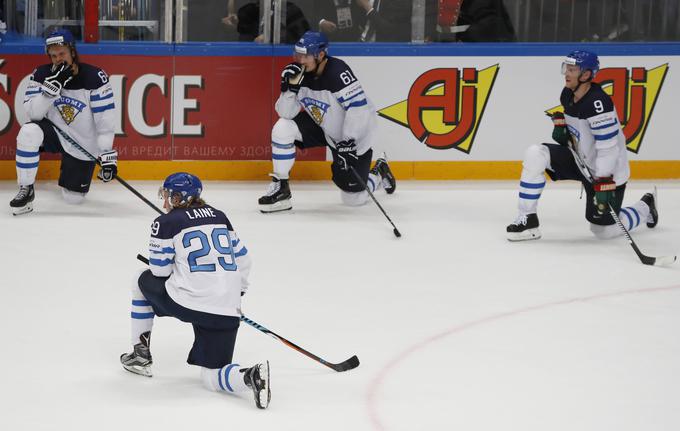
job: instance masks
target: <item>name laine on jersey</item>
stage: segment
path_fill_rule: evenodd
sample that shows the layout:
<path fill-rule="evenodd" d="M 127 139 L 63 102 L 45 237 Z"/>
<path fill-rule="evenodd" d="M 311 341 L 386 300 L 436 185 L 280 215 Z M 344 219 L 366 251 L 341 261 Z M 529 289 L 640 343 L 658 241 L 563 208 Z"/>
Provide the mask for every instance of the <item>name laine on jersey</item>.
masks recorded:
<path fill-rule="evenodd" d="M 60 113 L 62 118 L 68 126 L 76 117 L 86 106 L 85 103 L 73 98 L 62 96 L 53 102 L 54 105 Z"/>
<path fill-rule="evenodd" d="M 205 218 L 212 217 L 217 217 L 214 213 L 212 208 L 206 207 L 208 208 L 196 208 L 192 210 L 192 212 L 188 211 L 185 211 L 189 219 Z M 192 213 L 193 211 L 193 216 L 192 218 Z"/>

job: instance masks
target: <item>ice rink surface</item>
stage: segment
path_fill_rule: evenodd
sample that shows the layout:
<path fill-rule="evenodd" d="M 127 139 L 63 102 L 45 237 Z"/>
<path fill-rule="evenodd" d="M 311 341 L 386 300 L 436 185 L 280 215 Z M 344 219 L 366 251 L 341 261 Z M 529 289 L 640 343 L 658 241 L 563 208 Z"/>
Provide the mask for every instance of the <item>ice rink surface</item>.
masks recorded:
<path fill-rule="evenodd" d="M 372 201 L 360 208 L 343 207 L 332 183 L 292 183 L 294 209 L 288 213 L 260 215 L 256 203 L 267 183 L 205 183 L 204 198 L 227 213 L 254 260 L 250 290 L 244 300 L 244 314 L 332 363 L 358 355 L 362 365 L 350 372 L 336 373 L 246 325 L 241 325 L 234 358 L 244 366 L 268 358 L 272 368 L 272 403 L 267 411 L 256 410 L 250 393 L 239 397 L 209 392 L 201 385 L 198 369 L 184 363 L 193 338 L 191 326 L 166 318 L 156 319 L 152 339 L 155 377 L 148 379 L 123 371 L 118 355 L 129 350 L 130 283 L 141 265 L 134 256 L 147 253 L 149 226 L 157 214 L 119 184 L 95 184 L 84 205 L 76 207 L 64 203 L 55 182 L 38 182 L 34 213 L 13 218 L 7 204 L 17 191 L 14 182 L 0 182 L 2 249 L 2 300 L 0 304 L 0 429 L 5 430 L 356 430 L 520 430 L 525 431 L 680 430 L 680 264 L 665 268 L 643 266 L 623 238 L 600 242 L 589 232 L 577 183 L 549 183 L 538 206 L 543 240 L 509 244 L 504 227 L 516 217 L 516 186 L 514 182 L 399 182 L 396 194 L 377 196 L 404 236 L 398 240 Z M 660 222 L 656 229 L 638 228 L 632 235 L 646 255 L 680 253 L 680 182 L 658 182 Z M 624 202 L 631 203 L 651 188 L 651 183 L 631 181 Z M 158 181 L 131 183 L 156 204 Z"/>

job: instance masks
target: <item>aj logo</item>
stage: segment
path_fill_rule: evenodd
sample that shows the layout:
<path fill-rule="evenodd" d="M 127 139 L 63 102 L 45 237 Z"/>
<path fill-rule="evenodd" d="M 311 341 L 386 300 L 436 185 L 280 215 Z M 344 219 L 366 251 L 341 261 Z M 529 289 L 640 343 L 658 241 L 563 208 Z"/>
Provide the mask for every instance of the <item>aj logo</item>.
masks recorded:
<path fill-rule="evenodd" d="M 68 97 L 64 97 L 62 96 L 54 102 L 54 106 L 57 108 L 60 113 L 62 118 L 67 125 L 70 125 L 74 120 L 77 115 L 84 109 L 86 105 L 82 102 L 78 100 Z"/>
<path fill-rule="evenodd" d="M 599 71 L 594 81 L 602 85 L 604 91 L 612 97 L 626 140 L 628 150 L 635 153 L 639 152 L 646 129 L 648 125 L 662 86 L 669 68 L 667 63 L 652 69 L 646 69 L 642 67 L 624 68 L 607 68 Z M 545 111 L 551 114 L 556 111 L 563 111 L 563 107 L 559 105 Z"/>
<path fill-rule="evenodd" d="M 443 150 L 453 148 L 469 154 L 490 94 L 499 70 L 499 64 L 484 69 L 466 68 L 442 68 L 429 70 L 416 79 L 409 92 L 408 99 L 387 107 L 379 111 L 380 116 L 410 129 L 414 136 L 430 148 Z"/>

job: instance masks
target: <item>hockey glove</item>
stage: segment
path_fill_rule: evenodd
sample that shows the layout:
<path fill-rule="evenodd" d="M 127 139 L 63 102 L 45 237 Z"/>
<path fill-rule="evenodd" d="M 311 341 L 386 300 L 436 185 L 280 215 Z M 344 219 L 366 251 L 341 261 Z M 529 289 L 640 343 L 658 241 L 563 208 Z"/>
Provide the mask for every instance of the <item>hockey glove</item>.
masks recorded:
<path fill-rule="evenodd" d="M 611 176 L 609 177 L 594 178 L 593 188 L 595 192 L 594 203 L 597 211 L 600 216 L 609 211 L 609 205 L 615 203 L 615 197 L 616 185 Z"/>
<path fill-rule="evenodd" d="M 46 96 L 53 97 L 59 96 L 62 89 L 73 77 L 72 67 L 66 63 L 62 62 L 52 67 L 52 75 L 46 77 L 41 86 L 41 90 Z"/>
<path fill-rule="evenodd" d="M 304 70 L 300 64 L 296 63 L 289 63 L 283 70 L 281 74 L 281 92 L 290 91 L 297 94 L 300 88 L 302 81 Z"/>
<path fill-rule="evenodd" d="M 349 139 L 351 140 L 341 141 L 336 143 L 336 151 L 338 158 L 338 164 L 341 169 L 346 171 L 350 169 L 350 166 L 353 165 L 358 161 L 357 150 L 354 139 Z"/>
<path fill-rule="evenodd" d="M 100 169 L 97 177 L 104 182 L 108 182 L 112 180 L 117 174 L 117 157 L 118 155 L 117 150 L 113 149 L 104 152 L 98 157 L 98 161 L 100 165 Z"/>
<path fill-rule="evenodd" d="M 567 145 L 569 141 L 569 133 L 566 124 L 565 116 L 562 112 L 556 111 L 551 117 L 554 127 L 552 134 L 553 140 L 561 145 Z"/>

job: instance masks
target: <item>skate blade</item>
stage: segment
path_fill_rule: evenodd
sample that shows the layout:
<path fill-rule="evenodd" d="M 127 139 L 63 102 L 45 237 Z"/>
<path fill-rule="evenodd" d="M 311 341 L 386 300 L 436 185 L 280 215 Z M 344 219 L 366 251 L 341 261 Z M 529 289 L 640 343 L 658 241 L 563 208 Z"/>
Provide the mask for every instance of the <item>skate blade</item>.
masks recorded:
<path fill-rule="evenodd" d="M 22 207 L 12 207 L 12 212 L 14 216 L 20 215 L 32 212 L 33 211 L 33 207 L 32 203 L 30 203 Z"/>
<path fill-rule="evenodd" d="M 293 209 L 290 200 L 283 200 L 270 205 L 260 205 L 260 211 L 263 213 L 271 213 L 284 211 Z"/>
<path fill-rule="evenodd" d="M 541 238 L 541 233 L 539 229 L 535 228 L 536 229 L 530 229 L 520 232 L 507 233 L 507 237 L 508 241 L 515 242 L 525 241 L 532 240 L 536 240 Z"/>
<path fill-rule="evenodd" d="M 122 363 L 123 368 L 128 371 L 135 374 L 147 377 L 152 377 L 153 375 L 150 366 L 144 367 L 138 366 L 132 365 L 134 366 L 130 366 L 123 364 Z"/>
<path fill-rule="evenodd" d="M 267 361 L 264 363 L 259 365 L 259 372 L 261 379 L 265 382 L 264 387 L 255 393 L 255 399 L 257 407 L 261 409 L 266 409 L 269 405 L 271 396 L 270 385 L 270 379 L 269 362 Z"/>

